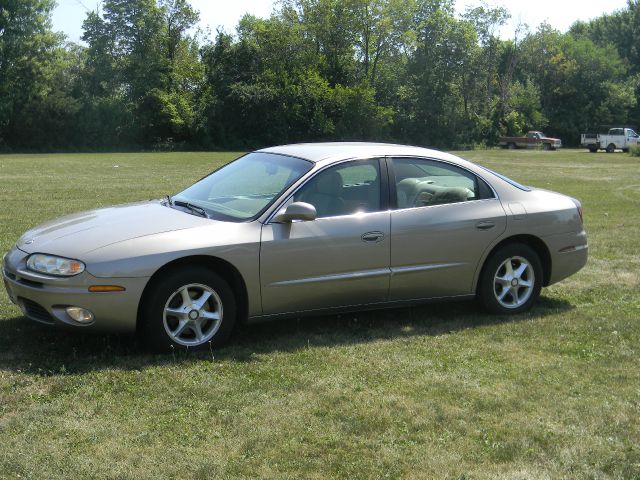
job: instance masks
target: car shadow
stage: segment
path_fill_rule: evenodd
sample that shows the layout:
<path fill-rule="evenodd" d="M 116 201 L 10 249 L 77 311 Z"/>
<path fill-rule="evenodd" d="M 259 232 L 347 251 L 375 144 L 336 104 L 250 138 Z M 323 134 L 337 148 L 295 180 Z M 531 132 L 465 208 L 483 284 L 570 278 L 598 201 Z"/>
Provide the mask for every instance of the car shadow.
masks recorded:
<path fill-rule="evenodd" d="M 101 335 L 62 331 L 38 324 L 22 317 L 0 319 L 0 370 L 44 375 L 76 374 L 105 369 L 140 370 L 148 367 L 181 362 L 214 361 L 252 362 L 260 355 L 275 352 L 291 352 L 305 348 L 327 347 L 419 336 L 437 336 L 471 328 L 516 322 L 532 321 L 576 308 L 570 302 L 560 299 L 541 297 L 533 310 L 524 314 L 503 316 L 484 314 L 474 302 L 442 303 L 411 307 L 377 310 L 339 315 L 319 316 L 271 321 L 239 327 L 227 347 L 214 350 L 208 349 L 201 351 L 176 351 L 161 355 L 146 353 L 133 335 Z"/>

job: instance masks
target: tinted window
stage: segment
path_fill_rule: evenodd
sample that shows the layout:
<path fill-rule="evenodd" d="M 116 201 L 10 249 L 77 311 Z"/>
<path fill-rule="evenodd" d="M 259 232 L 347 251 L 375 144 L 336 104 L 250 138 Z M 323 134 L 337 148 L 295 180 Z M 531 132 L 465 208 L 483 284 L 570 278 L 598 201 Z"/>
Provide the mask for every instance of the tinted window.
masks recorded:
<path fill-rule="evenodd" d="M 464 169 L 449 164 L 431 160 L 412 158 L 395 158 L 393 162 L 396 187 L 396 199 L 398 208 L 410 208 L 462 202 L 493 197 L 491 189 L 483 181 Z"/>
<path fill-rule="evenodd" d="M 380 207 L 381 190 L 379 160 L 366 160 L 364 161 L 353 161 L 323 170 L 309 180 L 294 196 L 294 200 L 312 204 L 316 208 L 319 218 L 343 215 L 348 215 L 357 213 L 378 211 Z"/>

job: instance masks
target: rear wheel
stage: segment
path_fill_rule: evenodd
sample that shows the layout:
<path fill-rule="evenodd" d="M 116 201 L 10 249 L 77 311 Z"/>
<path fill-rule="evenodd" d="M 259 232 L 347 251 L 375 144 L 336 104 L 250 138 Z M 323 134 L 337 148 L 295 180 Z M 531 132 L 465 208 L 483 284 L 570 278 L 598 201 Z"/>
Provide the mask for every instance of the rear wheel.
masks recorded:
<path fill-rule="evenodd" d="M 170 272 L 154 284 L 144 303 L 142 311 L 140 334 L 142 341 L 155 351 L 167 351 L 171 349 L 198 349 L 209 345 L 219 347 L 229 338 L 235 324 L 236 308 L 233 292 L 225 280 L 208 269 L 200 267 L 189 267 Z"/>
<path fill-rule="evenodd" d="M 489 312 L 501 314 L 518 313 L 529 310 L 539 296 L 542 284 L 543 274 L 540 258 L 532 248 L 524 244 L 514 243 L 503 247 L 496 251 L 488 258 L 482 271 L 478 291 L 479 300 Z"/>
<path fill-rule="evenodd" d="M 597 147 L 589 147 L 590 154 L 591 153 L 597 153 L 597 149 L 598 151 Z"/>
<path fill-rule="evenodd" d="M 608 153 L 614 153 L 615 151 L 615 145 L 612 143 L 607 146 L 606 151 Z"/>

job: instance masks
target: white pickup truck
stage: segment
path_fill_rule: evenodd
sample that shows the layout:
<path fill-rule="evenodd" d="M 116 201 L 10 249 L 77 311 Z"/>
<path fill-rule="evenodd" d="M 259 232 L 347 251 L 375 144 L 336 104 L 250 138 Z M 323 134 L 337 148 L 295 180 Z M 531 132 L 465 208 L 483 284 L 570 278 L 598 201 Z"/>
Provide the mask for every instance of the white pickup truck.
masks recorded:
<path fill-rule="evenodd" d="M 616 149 L 620 149 L 625 152 L 628 151 L 630 146 L 639 144 L 639 135 L 633 130 L 629 128 L 611 128 L 608 134 L 593 134 L 587 133 L 581 135 L 581 145 L 588 148 L 590 152 L 594 153 L 602 149 L 609 153 L 613 153 Z"/>

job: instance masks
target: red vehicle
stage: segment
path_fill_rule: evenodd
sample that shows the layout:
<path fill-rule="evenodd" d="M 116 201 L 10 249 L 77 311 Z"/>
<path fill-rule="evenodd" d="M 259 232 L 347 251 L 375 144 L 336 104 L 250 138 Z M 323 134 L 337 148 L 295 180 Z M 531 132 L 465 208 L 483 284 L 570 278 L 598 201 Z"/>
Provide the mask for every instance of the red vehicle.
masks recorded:
<path fill-rule="evenodd" d="M 556 150 L 557 148 L 561 148 L 562 144 L 561 140 L 556 138 L 548 137 L 543 133 L 539 131 L 529 131 L 525 137 L 500 137 L 498 140 L 498 145 L 504 148 L 514 149 L 517 148 L 528 148 L 541 147 L 545 150 Z"/>

